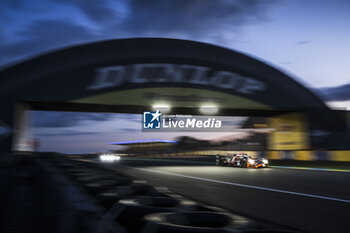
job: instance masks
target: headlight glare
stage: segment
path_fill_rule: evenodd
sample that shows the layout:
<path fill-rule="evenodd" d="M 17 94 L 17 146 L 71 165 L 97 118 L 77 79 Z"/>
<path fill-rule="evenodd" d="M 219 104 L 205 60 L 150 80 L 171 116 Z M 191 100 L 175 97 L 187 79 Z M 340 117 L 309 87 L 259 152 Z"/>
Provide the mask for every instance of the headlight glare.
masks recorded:
<path fill-rule="evenodd" d="M 103 154 L 99 156 L 100 160 L 103 162 L 111 162 L 118 161 L 120 160 L 120 156 L 111 154 Z"/>
<path fill-rule="evenodd" d="M 248 161 L 250 164 L 254 164 L 256 162 L 252 159 L 248 159 Z"/>

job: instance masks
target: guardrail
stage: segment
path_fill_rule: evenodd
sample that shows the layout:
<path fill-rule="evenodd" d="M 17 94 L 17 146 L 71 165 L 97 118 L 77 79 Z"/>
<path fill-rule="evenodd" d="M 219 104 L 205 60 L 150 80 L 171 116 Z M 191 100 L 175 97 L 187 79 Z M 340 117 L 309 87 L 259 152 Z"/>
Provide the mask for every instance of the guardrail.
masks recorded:
<path fill-rule="evenodd" d="M 250 155 L 255 156 L 264 155 L 262 156 L 268 159 L 279 160 L 289 159 L 287 160 L 318 161 L 339 161 L 350 162 L 350 150 L 346 151 L 345 150 L 333 151 L 324 151 L 302 150 L 297 151 L 266 151 L 263 153 L 259 151 L 241 151 L 247 153 Z M 206 156 L 219 155 L 223 155 L 227 153 L 236 153 L 240 151 L 213 150 L 206 150 L 202 151 L 190 151 L 167 153 L 159 153 L 155 152 L 150 155 L 141 156 L 143 155 L 136 156 L 139 157 L 151 157 L 155 158 L 170 157 L 175 157 Z"/>
<path fill-rule="evenodd" d="M 297 160 L 312 161 L 338 161 L 349 162 L 350 160 L 350 151 L 308 151 L 305 150 L 301 151 L 267 151 L 267 158 L 270 159 L 274 159 L 278 160 L 285 159 Z"/>

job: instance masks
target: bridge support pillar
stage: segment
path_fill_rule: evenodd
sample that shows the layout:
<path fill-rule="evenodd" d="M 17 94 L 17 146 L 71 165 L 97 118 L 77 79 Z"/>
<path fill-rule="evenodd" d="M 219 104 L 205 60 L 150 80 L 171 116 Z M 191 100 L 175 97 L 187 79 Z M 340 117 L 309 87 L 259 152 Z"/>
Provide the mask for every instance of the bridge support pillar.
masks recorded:
<path fill-rule="evenodd" d="M 15 107 L 14 102 L 8 101 L 2 101 L 4 102 L 0 102 L 1 109 L 0 116 L 0 155 L 13 153 L 12 152 L 12 145 L 14 133 L 14 123 Z"/>

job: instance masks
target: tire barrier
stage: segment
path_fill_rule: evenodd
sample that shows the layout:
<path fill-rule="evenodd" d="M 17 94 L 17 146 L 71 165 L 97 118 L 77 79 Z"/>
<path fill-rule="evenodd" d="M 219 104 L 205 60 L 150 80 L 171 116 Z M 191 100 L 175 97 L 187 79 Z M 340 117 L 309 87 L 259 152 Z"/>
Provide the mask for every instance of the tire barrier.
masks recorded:
<path fill-rule="evenodd" d="M 129 179 L 119 178 L 115 178 L 113 179 L 109 179 L 96 181 L 88 182 L 84 183 L 83 185 L 90 193 L 94 195 L 104 190 L 118 186 L 122 186 L 125 185 L 130 184 L 131 180 Z"/>
<path fill-rule="evenodd" d="M 66 172 L 72 175 L 84 175 L 91 174 L 91 170 L 90 170 L 87 168 L 75 168 L 74 166 L 72 167 L 66 168 Z"/>
<path fill-rule="evenodd" d="M 144 233 L 178 233 L 182 232 L 205 233 L 230 232 L 242 232 L 246 229 L 250 228 L 252 224 L 248 219 L 240 216 L 227 213 L 219 212 L 207 212 L 191 211 L 193 212 L 171 213 L 172 212 L 157 213 L 146 215 L 144 219 L 145 221 L 145 225 L 141 232 Z"/>
<path fill-rule="evenodd" d="M 144 185 L 140 184 L 142 185 L 121 186 L 103 191 L 99 193 L 98 192 L 97 198 L 100 202 L 105 208 L 109 209 L 120 200 L 122 199 L 131 198 L 137 196 L 161 196 L 162 194 L 157 191 L 156 190 L 153 186 L 148 185 Z"/>
<path fill-rule="evenodd" d="M 68 173 L 66 174 L 70 176 L 74 179 L 77 179 L 78 181 L 81 180 L 81 182 L 84 178 L 88 180 L 87 178 L 89 177 L 93 177 L 97 175 L 99 173 L 90 172 L 92 171 L 87 171 L 87 170 L 85 171 L 81 169 L 79 170 L 75 170 L 71 171 L 73 170 L 65 171 Z"/>
<path fill-rule="evenodd" d="M 51 160 L 73 184 L 79 187 L 91 200 L 104 211 L 104 214 L 100 215 L 100 219 L 93 220 L 98 222 L 96 229 L 92 228 L 82 232 L 86 233 L 95 232 L 110 232 L 110 229 L 119 229 L 113 232 L 141 233 L 159 233 L 164 232 L 169 233 L 186 232 L 209 233 L 224 232 L 269 233 L 293 233 L 290 231 L 267 229 L 255 224 L 255 222 L 239 215 L 235 215 L 220 208 L 199 204 L 180 195 L 174 193 L 166 187 L 155 187 L 142 180 L 134 180 L 129 177 L 119 173 L 112 167 L 108 167 L 95 162 L 82 161 L 71 159 L 67 157 L 58 156 Z M 81 217 L 90 219 L 89 216 Z"/>
<path fill-rule="evenodd" d="M 195 210 L 198 205 L 197 203 L 189 200 L 180 200 L 168 197 L 154 197 L 145 196 L 129 199 L 122 199 L 112 208 L 116 210 L 115 218 L 120 224 L 131 232 L 138 232 L 142 229 L 143 225 L 143 217 L 150 213 L 167 212 L 175 212 Z"/>
<path fill-rule="evenodd" d="M 276 230 L 270 229 L 272 230 L 266 229 L 258 229 L 254 230 L 249 230 L 244 233 L 300 233 L 296 231 L 282 230 Z"/>
<path fill-rule="evenodd" d="M 129 179 L 125 177 L 116 176 L 109 174 L 104 174 L 94 173 L 96 174 L 91 173 L 93 174 L 88 174 L 80 175 L 76 176 L 76 180 L 80 182 L 85 183 L 98 182 L 108 180 L 122 180 L 128 183 L 131 183 L 132 181 L 132 179 Z"/>

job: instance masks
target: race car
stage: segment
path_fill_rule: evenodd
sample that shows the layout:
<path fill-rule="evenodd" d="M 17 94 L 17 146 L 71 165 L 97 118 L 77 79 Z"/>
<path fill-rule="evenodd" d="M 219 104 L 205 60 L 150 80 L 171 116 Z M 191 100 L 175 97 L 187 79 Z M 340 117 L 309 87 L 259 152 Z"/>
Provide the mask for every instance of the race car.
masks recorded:
<path fill-rule="evenodd" d="M 254 158 L 245 153 L 232 153 L 234 154 L 218 155 L 216 157 L 216 165 L 225 166 L 230 166 L 248 168 L 264 168 L 269 167 L 269 163 L 267 159 L 261 158 Z"/>

